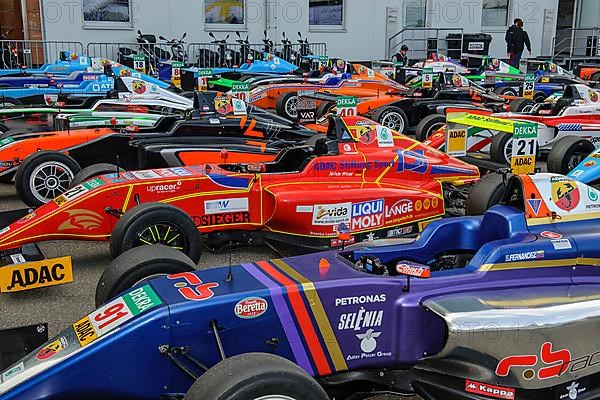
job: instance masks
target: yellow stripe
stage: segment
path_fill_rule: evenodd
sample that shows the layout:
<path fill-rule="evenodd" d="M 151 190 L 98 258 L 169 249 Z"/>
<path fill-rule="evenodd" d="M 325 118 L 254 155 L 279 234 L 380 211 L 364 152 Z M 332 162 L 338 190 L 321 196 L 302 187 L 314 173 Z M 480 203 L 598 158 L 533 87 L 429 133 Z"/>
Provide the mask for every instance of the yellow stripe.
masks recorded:
<path fill-rule="evenodd" d="M 133 191 L 133 185 L 131 185 L 125 199 L 121 212 L 124 213 L 127 211 L 127 206 L 129 203 L 129 201 Z"/>
<path fill-rule="evenodd" d="M 531 218 L 526 221 L 529 226 L 543 225 L 555 223 L 558 221 L 563 222 L 571 222 L 576 221 L 596 219 L 600 218 L 600 212 L 593 212 L 595 213 L 590 213 L 570 215 L 561 215 L 558 218 L 554 219 L 550 217 Z"/>
<path fill-rule="evenodd" d="M 336 371 L 340 371 L 347 370 L 347 366 L 343 355 L 319 297 L 314 284 L 283 261 L 278 259 L 271 262 L 297 281 L 301 283 L 304 293 L 309 303 L 322 335 L 325 344 L 333 361 Z"/>

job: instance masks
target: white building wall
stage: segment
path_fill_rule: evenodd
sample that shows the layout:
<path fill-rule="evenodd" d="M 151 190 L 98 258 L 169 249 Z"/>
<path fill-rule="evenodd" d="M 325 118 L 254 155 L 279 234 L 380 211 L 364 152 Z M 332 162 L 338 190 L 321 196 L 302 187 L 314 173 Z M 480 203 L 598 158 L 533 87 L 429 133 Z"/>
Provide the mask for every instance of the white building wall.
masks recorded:
<path fill-rule="evenodd" d="M 385 56 L 386 44 L 386 7 L 395 7 L 399 10 L 398 29 L 403 27 L 405 2 L 419 0 L 345 0 L 345 27 L 341 30 L 317 31 L 308 27 L 308 0 L 281 1 L 277 0 L 248 0 L 246 13 L 247 25 L 244 35 L 249 34 L 251 42 L 261 42 L 263 29 L 269 28 L 272 39 L 279 41 L 284 30 L 295 42 L 298 30 L 308 36 L 311 42 L 327 42 L 329 55 L 357 60 L 381 59 Z M 81 4 L 77 1 L 42 0 L 45 36 L 46 40 L 92 42 L 135 42 L 137 30 L 167 37 L 178 37 L 184 32 L 188 33 L 186 42 L 207 42 L 211 39 L 204 27 L 203 0 L 135 0 L 133 6 L 134 12 L 132 29 L 84 29 Z M 427 0 L 427 26 L 441 28 L 464 28 L 465 33 L 487 33 L 492 34 L 491 55 L 506 58 L 504 36 L 507 26 L 481 27 L 482 0 Z M 557 10 L 559 0 L 513 0 L 510 7 L 509 21 L 516 17 L 524 19 L 526 28 L 531 38 L 534 56 L 541 53 L 544 12 L 546 8 Z M 218 38 L 224 37 L 227 32 L 214 32 Z M 230 40 L 234 39 L 234 32 L 230 31 Z"/>

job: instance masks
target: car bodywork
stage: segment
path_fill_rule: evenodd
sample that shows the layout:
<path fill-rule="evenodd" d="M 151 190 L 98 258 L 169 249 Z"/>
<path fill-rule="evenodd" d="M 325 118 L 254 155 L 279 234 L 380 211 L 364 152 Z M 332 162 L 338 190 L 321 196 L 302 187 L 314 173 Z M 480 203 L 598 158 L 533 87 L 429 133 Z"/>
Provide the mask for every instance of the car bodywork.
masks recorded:
<path fill-rule="evenodd" d="M 172 275 L 142 283 L 82 318 L 50 341 L 4 371 L 0 391 L 6 400 L 24 398 L 61 399 L 101 394 L 113 398 L 151 398 L 175 396 L 185 393 L 196 378 L 223 358 L 243 353 L 264 352 L 284 356 L 308 372 L 336 399 L 365 399 L 377 393 L 417 394 L 426 400 L 457 399 L 521 399 L 596 398 L 599 391 L 597 357 L 600 339 L 594 334 L 599 317 L 597 221 L 587 210 L 600 196 L 597 190 L 557 175 L 515 176 L 509 185 L 511 201 L 488 211 L 484 216 L 447 219 L 431 223 L 416 241 L 359 244 L 345 250 Z M 458 250 L 466 251 L 472 256 L 461 265 L 446 264 L 444 269 L 431 260 L 438 255 Z M 571 202 L 555 196 L 566 185 L 571 185 Z M 429 279 L 408 278 L 400 272 L 412 269 L 413 277 L 431 270 Z M 367 269 L 366 259 L 381 266 L 379 275 Z M 126 360 L 136 360 L 135 374 Z M 89 371 L 98 376 L 112 379 L 91 379 Z M 584 193 L 594 192 L 596 200 L 589 199 Z"/>

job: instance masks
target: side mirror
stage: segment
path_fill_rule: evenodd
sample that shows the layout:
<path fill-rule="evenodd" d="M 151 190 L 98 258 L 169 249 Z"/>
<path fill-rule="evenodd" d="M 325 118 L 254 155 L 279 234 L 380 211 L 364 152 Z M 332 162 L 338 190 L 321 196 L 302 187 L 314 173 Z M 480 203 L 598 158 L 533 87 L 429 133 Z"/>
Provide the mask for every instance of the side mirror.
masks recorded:
<path fill-rule="evenodd" d="M 431 274 L 430 268 L 425 265 L 411 263 L 404 260 L 397 262 L 396 268 L 396 272 L 400 275 L 404 275 L 407 277 L 406 286 L 404 286 L 403 291 L 408 292 L 410 291 L 410 277 L 425 278 L 430 278 Z"/>
<path fill-rule="evenodd" d="M 213 33 L 211 32 L 209 32 L 209 36 L 214 39 L 215 39 L 215 37 Z"/>
<path fill-rule="evenodd" d="M 137 34 L 140 36 L 142 36 L 142 34 L 140 30 L 137 30 Z"/>
<path fill-rule="evenodd" d="M 229 38 L 230 36 L 228 33 L 226 37 L 225 36 L 225 40 L 226 42 Z"/>
<path fill-rule="evenodd" d="M 237 31 L 235 33 L 238 38 L 241 38 L 240 33 L 241 32 Z"/>
<path fill-rule="evenodd" d="M 186 31 L 182 36 L 181 40 L 182 38 L 182 41 L 185 37 L 186 39 L 187 33 Z"/>
<path fill-rule="evenodd" d="M 158 37 L 160 38 L 158 39 L 166 41 L 167 39 L 163 36 L 162 35 Z"/>

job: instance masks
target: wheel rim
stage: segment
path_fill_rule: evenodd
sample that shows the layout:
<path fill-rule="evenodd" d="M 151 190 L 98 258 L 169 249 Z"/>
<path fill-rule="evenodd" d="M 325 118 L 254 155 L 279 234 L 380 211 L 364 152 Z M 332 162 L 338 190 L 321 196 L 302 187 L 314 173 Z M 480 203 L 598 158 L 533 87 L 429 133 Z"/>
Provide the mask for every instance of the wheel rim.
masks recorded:
<path fill-rule="evenodd" d="M 512 96 L 516 97 L 517 95 L 515 91 L 511 90 L 506 90 L 505 92 L 504 90 L 504 95 L 511 96 Z"/>
<path fill-rule="evenodd" d="M 137 232 L 136 239 L 138 246 L 146 245 L 161 244 L 183 252 L 187 254 L 187 245 L 183 231 L 178 227 L 167 222 L 158 222 L 144 227 Z"/>
<path fill-rule="evenodd" d="M 297 96 L 294 96 L 289 98 L 286 102 L 285 106 L 285 110 L 289 117 L 293 118 L 291 119 L 297 118 L 297 112 L 298 100 Z"/>
<path fill-rule="evenodd" d="M 534 105 L 531 104 L 529 105 L 524 106 L 521 110 L 522 113 L 530 113 L 532 110 L 534 106 Z"/>
<path fill-rule="evenodd" d="M 513 140 L 511 139 L 509 140 L 508 140 L 504 148 L 504 155 L 506 165 L 511 163 L 512 155 Z"/>
<path fill-rule="evenodd" d="M 380 123 L 385 126 L 389 128 L 398 132 L 402 133 L 404 129 L 404 120 L 400 114 L 392 111 L 385 114 L 381 119 Z"/>
<path fill-rule="evenodd" d="M 568 168 L 567 172 L 569 172 L 576 168 L 587 156 L 586 154 L 580 153 L 575 153 L 569 157 L 567 164 L 567 168 Z"/>
<path fill-rule="evenodd" d="M 264 396 L 254 399 L 255 400 L 295 400 L 294 398 L 284 395 L 278 395 L 274 394 L 272 395 L 268 395 Z"/>
<path fill-rule="evenodd" d="M 45 203 L 55 198 L 66 191 L 74 177 L 73 171 L 63 163 L 55 161 L 48 161 L 37 166 L 32 173 L 29 183 L 30 189 L 35 198 L 41 202 Z"/>
<path fill-rule="evenodd" d="M 440 123 L 435 123 L 431 125 L 429 129 L 426 133 L 425 139 L 427 139 L 431 136 L 438 130 L 442 127 L 443 127 L 444 123 L 442 122 L 438 122 Z"/>

